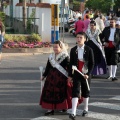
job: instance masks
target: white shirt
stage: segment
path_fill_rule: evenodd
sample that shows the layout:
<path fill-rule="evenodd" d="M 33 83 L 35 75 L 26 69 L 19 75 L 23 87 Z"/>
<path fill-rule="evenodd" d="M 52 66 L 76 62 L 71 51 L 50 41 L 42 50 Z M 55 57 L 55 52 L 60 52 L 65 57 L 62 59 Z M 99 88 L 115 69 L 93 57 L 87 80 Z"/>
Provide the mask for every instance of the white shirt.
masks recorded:
<path fill-rule="evenodd" d="M 77 50 L 78 48 L 78 59 L 81 61 L 83 61 L 84 47 L 86 45 L 84 45 L 81 47 L 78 46 Z"/>
<path fill-rule="evenodd" d="M 114 41 L 114 37 L 116 29 L 117 28 L 110 28 L 110 32 L 109 41 Z"/>
<path fill-rule="evenodd" d="M 79 17 L 82 17 L 82 14 L 80 13 L 76 13 L 76 16 L 75 16 L 77 20 Z"/>

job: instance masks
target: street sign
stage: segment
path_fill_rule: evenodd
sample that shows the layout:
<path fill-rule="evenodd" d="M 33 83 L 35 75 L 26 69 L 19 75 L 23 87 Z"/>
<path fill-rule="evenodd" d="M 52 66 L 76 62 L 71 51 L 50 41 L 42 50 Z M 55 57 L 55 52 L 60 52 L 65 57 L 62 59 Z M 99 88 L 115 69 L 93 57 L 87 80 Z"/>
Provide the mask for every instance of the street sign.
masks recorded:
<path fill-rule="evenodd" d="M 51 7 L 51 42 L 54 43 L 54 41 L 59 39 L 59 11 L 58 13 L 59 9 L 59 5 L 57 4 L 52 4 Z"/>
<path fill-rule="evenodd" d="M 58 22 L 59 17 L 58 16 L 58 11 L 57 13 L 58 9 L 58 5 L 56 4 L 52 4 L 51 7 L 51 25 L 54 26 L 54 25 L 57 26 L 59 25 L 59 20 Z"/>

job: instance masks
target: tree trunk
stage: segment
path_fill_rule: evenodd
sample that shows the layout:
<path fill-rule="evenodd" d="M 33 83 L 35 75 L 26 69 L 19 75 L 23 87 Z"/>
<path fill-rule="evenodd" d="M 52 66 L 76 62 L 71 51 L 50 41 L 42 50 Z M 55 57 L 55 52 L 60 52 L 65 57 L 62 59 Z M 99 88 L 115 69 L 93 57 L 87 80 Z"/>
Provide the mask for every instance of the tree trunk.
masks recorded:
<path fill-rule="evenodd" d="M 23 0 L 23 21 L 24 33 L 26 33 L 27 24 L 26 13 L 26 0 Z"/>
<path fill-rule="evenodd" d="M 0 11 L 4 12 L 3 11 L 3 0 L 0 0 L 0 6 L 1 4 Z"/>

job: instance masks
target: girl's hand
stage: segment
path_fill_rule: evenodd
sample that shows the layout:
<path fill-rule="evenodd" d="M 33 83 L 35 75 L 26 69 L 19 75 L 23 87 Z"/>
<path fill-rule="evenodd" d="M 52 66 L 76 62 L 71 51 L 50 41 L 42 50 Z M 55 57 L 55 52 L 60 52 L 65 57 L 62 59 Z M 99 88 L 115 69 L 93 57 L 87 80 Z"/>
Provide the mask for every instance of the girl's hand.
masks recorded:
<path fill-rule="evenodd" d="M 88 75 L 84 75 L 84 78 L 87 79 L 90 77 Z"/>

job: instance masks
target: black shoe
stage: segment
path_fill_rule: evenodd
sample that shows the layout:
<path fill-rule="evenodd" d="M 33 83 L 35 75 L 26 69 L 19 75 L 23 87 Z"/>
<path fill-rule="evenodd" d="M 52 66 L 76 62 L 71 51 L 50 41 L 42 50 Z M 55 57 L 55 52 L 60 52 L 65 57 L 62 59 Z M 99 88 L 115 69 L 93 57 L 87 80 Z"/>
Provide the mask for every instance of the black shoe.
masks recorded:
<path fill-rule="evenodd" d="M 82 114 L 83 118 L 84 117 L 88 115 L 88 111 L 84 110 Z"/>
<path fill-rule="evenodd" d="M 105 78 L 108 79 L 112 79 L 112 77 L 108 76 L 110 77 Z"/>
<path fill-rule="evenodd" d="M 54 110 L 50 111 L 49 111 L 45 113 L 45 116 L 52 115 L 54 115 Z"/>
<path fill-rule="evenodd" d="M 69 117 L 71 120 L 75 120 L 75 115 L 74 114 L 70 114 Z"/>
<path fill-rule="evenodd" d="M 119 80 L 115 77 L 111 79 L 113 80 L 111 81 L 114 81 Z"/>
<path fill-rule="evenodd" d="M 65 109 L 63 109 L 62 112 L 67 112 L 67 110 Z"/>

